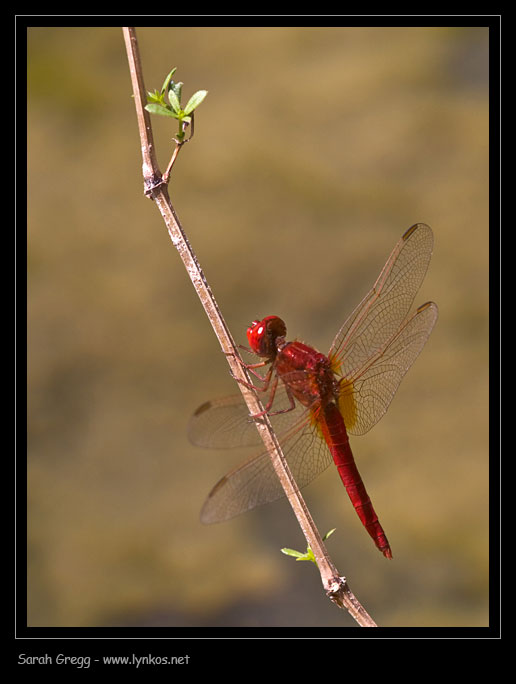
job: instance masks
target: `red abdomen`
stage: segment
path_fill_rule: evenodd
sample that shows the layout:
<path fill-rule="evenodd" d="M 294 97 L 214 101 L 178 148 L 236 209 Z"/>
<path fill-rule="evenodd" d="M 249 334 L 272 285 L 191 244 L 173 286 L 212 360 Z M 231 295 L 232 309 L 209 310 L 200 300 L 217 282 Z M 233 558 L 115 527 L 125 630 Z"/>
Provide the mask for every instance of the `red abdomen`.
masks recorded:
<path fill-rule="evenodd" d="M 379 550 L 388 558 L 392 559 L 392 553 L 386 536 L 380 524 L 354 460 L 343 418 L 335 403 L 331 402 L 325 406 L 322 406 L 318 414 L 318 423 L 328 446 L 331 452 L 343 483 L 354 507 L 363 524 Z"/>

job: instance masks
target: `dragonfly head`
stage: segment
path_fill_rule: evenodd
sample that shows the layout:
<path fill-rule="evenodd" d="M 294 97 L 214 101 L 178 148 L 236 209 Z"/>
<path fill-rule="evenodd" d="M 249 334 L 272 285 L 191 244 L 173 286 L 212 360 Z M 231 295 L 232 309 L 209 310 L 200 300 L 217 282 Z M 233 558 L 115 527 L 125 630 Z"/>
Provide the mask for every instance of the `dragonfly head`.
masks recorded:
<path fill-rule="evenodd" d="M 272 360 L 276 355 L 278 347 L 276 342 L 278 338 L 284 338 L 286 334 L 286 326 L 282 319 L 276 316 L 272 315 L 260 320 L 254 320 L 247 330 L 247 338 L 252 351 L 260 357 L 268 358 Z"/>

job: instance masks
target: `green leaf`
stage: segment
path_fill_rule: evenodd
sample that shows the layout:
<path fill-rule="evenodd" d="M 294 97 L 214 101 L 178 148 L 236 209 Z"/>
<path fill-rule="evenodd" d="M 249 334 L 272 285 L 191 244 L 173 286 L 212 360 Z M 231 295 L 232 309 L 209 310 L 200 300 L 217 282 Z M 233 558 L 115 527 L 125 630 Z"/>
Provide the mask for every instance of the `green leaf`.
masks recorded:
<path fill-rule="evenodd" d="M 282 548 L 281 551 L 285 554 L 296 558 L 296 561 L 310 561 L 315 562 L 315 558 L 309 546 L 306 553 L 302 553 L 296 550 L 288 548 Z"/>
<path fill-rule="evenodd" d="M 190 114 L 195 108 L 199 106 L 206 96 L 209 91 L 203 90 L 199 90 L 190 98 L 184 110 L 185 114 Z"/>
<path fill-rule="evenodd" d="M 172 117 L 173 118 L 178 119 L 178 116 L 168 108 L 160 104 L 150 103 L 145 106 L 146 110 L 153 114 L 158 114 L 164 116 Z"/>
<path fill-rule="evenodd" d="M 180 114 L 179 113 L 181 110 L 180 102 L 174 89 L 170 89 L 168 95 L 169 100 L 172 107 L 172 108 L 176 114 Z"/>
<path fill-rule="evenodd" d="M 289 555 L 295 557 L 297 561 L 310 561 L 318 565 L 312 550 L 308 544 L 306 553 L 299 552 L 299 551 L 288 548 L 282 548 L 281 550 L 285 555 Z M 336 528 L 329 530 L 323 538 L 324 541 L 335 532 Z"/>
<path fill-rule="evenodd" d="M 176 83 L 172 81 L 169 86 L 169 90 L 173 90 L 176 95 L 179 102 L 181 102 L 182 90 L 183 83 L 182 82 L 178 82 Z"/>
<path fill-rule="evenodd" d="M 177 68 L 175 67 L 174 67 L 167 76 L 164 82 L 161 91 L 162 95 L 163 94 L 167 91 L 170 81 Z"/>
<path fill-rule="evenodd" d="M 308 545 L 306 554 L 304 554 L 303 558 L 299 558 L 298 560 L 305 560 L 310 561 L 316 564 L 317 564 L 312 550 Z"/>
<path fill-rule="evenodd" d="M 298 558 L 296 559 L 302 558 L 305 554 L 302 553 L 296 550 L 295 550 L 288 548 L 282 548 L 280 551 L 286 555 L 292 556 Z"/>

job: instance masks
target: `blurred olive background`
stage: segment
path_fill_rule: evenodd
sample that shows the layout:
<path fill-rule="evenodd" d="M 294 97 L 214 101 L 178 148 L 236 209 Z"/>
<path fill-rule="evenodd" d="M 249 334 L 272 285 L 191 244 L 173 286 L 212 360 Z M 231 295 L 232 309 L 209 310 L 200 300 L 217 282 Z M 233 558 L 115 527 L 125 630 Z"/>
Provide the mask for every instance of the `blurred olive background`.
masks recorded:
<path fill-rule="evenodd" d="M 196 113 L 195 138 L 182 151 L 170 182 L 171 198 L 235 338 L 242 343 L 250 320 L 273 313 L 285 318 L 290 333 L 326 352 L 338 328 L 374 281 L 399 236 L 417 220 L 432 225 L 435 235 L 434 257 L 416 304 L 434 299 L 441 315 L 427 346 L 404 381 L 385 419 L 351 446 L 393 550 L 394 561 L 385 561 L 363 529 L 332 467 L 303 492 L 321 532 L 338 528 L 327 544 L 335 563 L 372 616 L 383 626 L 487 626 L 488 620 L 488 28 L 141 28 L 138 34 L 147 90 L 158 88 L 173 65 L 183 85 L 183 102 L 202 87 L 210 93 Z M 189 415 L 206 399 L 237 392 L 217 342 L 155 206 L 143 196 L 140 143 L 121 28 L 46 28 L 28 29 L 28 625 L 36 626 L 176 625 L 183 626 L 354 626 L 352 619 L 325 599 L 316 567 L 281 555 L 283 545 L 303 550 L 306 545 L 287 501 L 277 502 L 220 525 L 202 527 L 198 517 L 204 498 L 218 478 L 247 454 L 195 449 L 185 437 Z M 162 171 L 172 153 L 173 120 L 151 117 Z"/>

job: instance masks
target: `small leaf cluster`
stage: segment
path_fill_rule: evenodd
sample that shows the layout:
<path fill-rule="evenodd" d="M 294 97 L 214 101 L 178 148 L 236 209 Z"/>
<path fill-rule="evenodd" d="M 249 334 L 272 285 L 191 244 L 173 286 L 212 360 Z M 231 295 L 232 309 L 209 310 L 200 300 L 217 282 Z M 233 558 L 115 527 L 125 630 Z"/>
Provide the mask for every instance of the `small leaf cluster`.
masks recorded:
<path fill-rule="evenodd" d="M 151 113 L 174 118 L 178 120 L 180 129 L 178 136 L 181 140 L 184 136 L 184 129 L 183 124 L 187 125 L 191 123 L 194 110 L 198 107 L 207 95 L 207 90 L 200 90 L 194 93 L 188 101 L 184 108 L 181 108 L 182 82 L 175 82 L 171 79 L 177 69 L 174 67 L 167 76 L 160 91 L 148 92 L 147 103 L 145 109 Z M 168 96 L 168 102 L 165 100 Z"/>
<path fill-rule="evenodd" d="M 281 550 L 285 555 L 289 555 L 296 558 L 296 561 L 309 561 L 317 563 L 312 550 L 308 544 L 306 553 L 304 553 L 293 549 L 287 548 L 282 548 Z M 328 537 L 332 535 L 336 528 L 332 528 L 323 538 L 324 542 Z"/>

